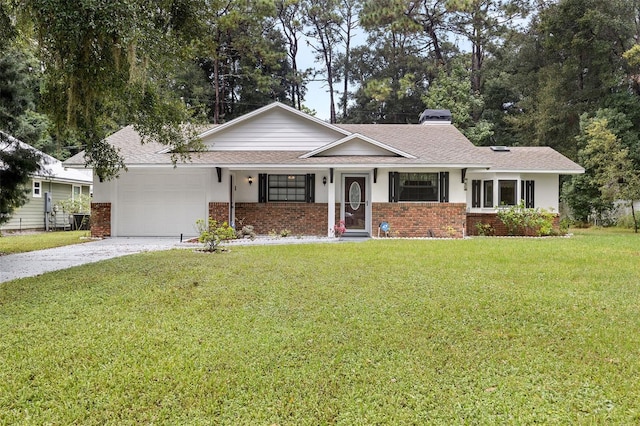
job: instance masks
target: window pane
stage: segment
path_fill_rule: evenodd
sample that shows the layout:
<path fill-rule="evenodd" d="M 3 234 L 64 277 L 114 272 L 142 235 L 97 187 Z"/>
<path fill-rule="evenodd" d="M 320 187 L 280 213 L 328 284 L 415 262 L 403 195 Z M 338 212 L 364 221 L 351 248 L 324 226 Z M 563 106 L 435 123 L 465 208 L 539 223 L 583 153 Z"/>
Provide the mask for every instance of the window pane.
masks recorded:
<path fill-rule="evenodd" d="M 268 201 L 289 201 L 304 202 L 305 200 L 306 188 L 306 175 L 268 175 Z"/>
<path fill-rule="evenodd" d="M 493 200 L 493 181 L 489 180 L 485 181 L 484 182 L 484 199 L 483 206 L 486 208 L 492 208 L 494 207 Z"/>
<path fill-rule="evenodd" d="M 499 205 L 516 205 L 516 197 L 517 180 L 501 180 L 498 182 L 499 190 Z"/>
<path fill-rule="evenodd" d="M 399 173 L 399 201 L 438 201 L 438 173 Z"/>

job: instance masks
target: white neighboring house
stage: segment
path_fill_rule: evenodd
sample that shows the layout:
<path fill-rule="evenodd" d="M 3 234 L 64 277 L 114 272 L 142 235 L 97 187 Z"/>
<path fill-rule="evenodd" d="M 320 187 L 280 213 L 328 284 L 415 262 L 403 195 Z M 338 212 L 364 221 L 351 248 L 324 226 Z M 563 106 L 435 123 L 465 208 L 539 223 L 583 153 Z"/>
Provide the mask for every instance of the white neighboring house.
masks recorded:
<path fill-rule="evenodd" d="M 393 236 L 420 237 L 460 237 L 473 232 L 478 221 L 495 222 L 497 205 L 513 205 L 524 199 L 526 205 L 559 211 L 559 175 L 584 173 L 582 167 L 550 148 L 542 147 L 524 148 L 476 147 L 451 124 L 450 116 L 424 114 L 423 124 L 330 124 L 280 103 L 273 103 L 221 125 L 213 125 L 199 135 L 205 151 L 192 153 L 191 161 L 173 166 L 168 147 L 152 142 L 140 145 L 140 135 L 129 125 L 106 139 L 123 157 L 128 170 L 112 181 L 99 182 L 95 175 L 92 209 L 92 236 L 191 236 L 196 234 L 195 221 L 209 217 L 236 225 L 253 225 L 259 235 L 286 229 L 294 235 L 332 235 L 339 220 L 345 221 L 348 236 L 375 236 L 381 222 L 389 222 Z M 64 162 L 69 166 L 83 167 L 83 152 Z"/>
<path fill-rule="evenodd" d="M 75 198 L 81 195 L 90 196 L 92 185 L 92 171 L 65 167 L 61 161 L 34 148 L 29 145 L 3 133 L 10 143 L 0 141 L 0 149 L 5 149 L 12 143 L 18 143 L 23 147 L 32 149 L 42 154 L 42 170 L 32 176 L 26 189 L 28 200 L 26 204 L 15 210 L 9 221 L 0 226 L 0 232 L 9 231 L 32 230 L 38 230 L 70 227 L 69 216 L 55 207 L 57 202 Z M 49 194 L 52 208 L 49 214 L 45 211 L 45 201 Z"/>

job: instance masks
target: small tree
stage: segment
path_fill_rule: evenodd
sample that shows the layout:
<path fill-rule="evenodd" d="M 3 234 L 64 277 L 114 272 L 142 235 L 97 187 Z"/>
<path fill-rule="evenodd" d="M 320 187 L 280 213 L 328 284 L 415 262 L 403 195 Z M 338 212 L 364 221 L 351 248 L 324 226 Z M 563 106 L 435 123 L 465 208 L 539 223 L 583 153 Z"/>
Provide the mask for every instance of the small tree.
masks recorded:
<path fill-rule="evenodd" d="M 609 202 L 620 200 L 630 205 L 634 224 L 634 232 L 638 232 L 637 220 L 635 216 L 634 201 L 640 199 L 640 177 L 629 154 L 629 149 L 623 145 L 618 137 L 608 127 L 608 119 L 595 117 L 584 127 L 584 133 L 587 143 L 583 153 L 585 157 L 585 166 L 593 171 L 594 180 L 600 189 L 602 198 Z"/>
<path fill-rule="evenodd" d="M 199 219 L 196 223 L 196 225 L 199 235 L 198 241 L 205 244 L 205 250 L 211 252 L 217 252 L 221 250 L 220 243 L 236 238 L 235 230 L 225 222 L 220 223 L 212 218 L 209 218 L 208 224 L 204 219 Z"/>

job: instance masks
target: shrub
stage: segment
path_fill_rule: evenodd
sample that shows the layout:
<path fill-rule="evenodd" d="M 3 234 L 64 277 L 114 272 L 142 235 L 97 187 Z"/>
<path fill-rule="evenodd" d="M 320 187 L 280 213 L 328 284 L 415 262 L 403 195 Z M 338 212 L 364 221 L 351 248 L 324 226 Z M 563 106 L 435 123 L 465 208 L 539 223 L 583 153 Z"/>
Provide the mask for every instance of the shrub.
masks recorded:
<path fill-rule="evenodd" d="M 66 213 L 70 214 L 81 213 L 90 213 L 90 204 L 91 198 L 86 195 L 80 195 L 73 198 L 59 201 L 55 204 L 58 206 Z"/>
<path fill-rule="evenodd" d="M 480 222 L 475 224 L 477 234 L 480 236 L 493 236 L 495 231 L 492 225 L 488 223 L 484 223 Z"/>
<path fill-rule="evenodd" d="M 505 208 L 499 209 L 497 213 L 498 218 L 504 223 L 507 228 L 509 235 L 526 235 L 547 236 L 552 234 L 554 230 L 553 228 L 554 214 L 544 209 L 530 208 L 524 207 L 524 202 L 521 201 L 518 205 Z"/>
<path fill-rule="evenodd" d="M 634 219 L 632 215 L 631 214 L 627 214 L 618 218 L 616 225 L 618 227 L 629 229 L 634 229 Z M 636 217 L 637 226 L 639 226 L 640 228 L 640 217 Z"/>
<path fill-rule="evenodd" d="M 205 250 L 211 252 L 216 252 L 220 251 L 220 244 L 225 241 L 231 240 L 236 238 L 235 230 L 229 226 L 227 222 L 220 223 L 210 217 L 208 223 L 203 219 L 199 219 L 196 223 L 196 225 L 199 235 L 198 241 L 205 244 Z"/>

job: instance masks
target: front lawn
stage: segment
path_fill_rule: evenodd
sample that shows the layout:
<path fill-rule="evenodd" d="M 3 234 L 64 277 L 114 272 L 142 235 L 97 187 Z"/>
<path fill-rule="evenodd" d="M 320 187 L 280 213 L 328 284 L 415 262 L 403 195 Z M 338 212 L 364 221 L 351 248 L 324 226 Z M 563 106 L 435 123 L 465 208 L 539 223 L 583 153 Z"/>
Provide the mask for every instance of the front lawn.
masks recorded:
<path fill-rule="evenodd" d="M 88 231 L 65 231 L 63 232 L 43 232 L 27 234 L 6 234 L 0 237 L 0 256 L 6 254 L 26 252 L 76 244 L 91 240 L 82 237 L 88 236 Z"/>
<path fill-rule="evenodd" d="M 180 250 L 139 254 L 0 285 L 0 424 L 255 424 L 259 425 L 374 424 L 515 424 L 540 423 L 639 424 L 640 418 L 640 237 L 632 234 L 584 234 L 569 238 L 532 239 L 480 238 L 468 240 L 376 240 L 363 243 L 235 247 L 229 253 L 213 255 Z"/>

